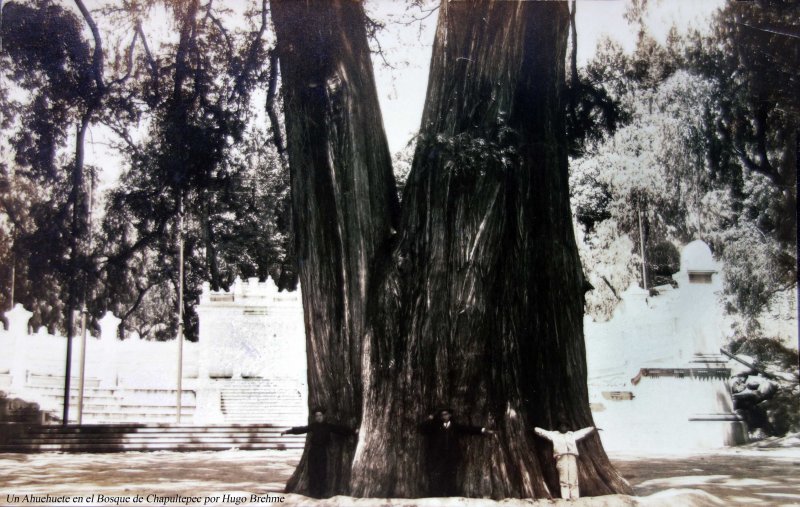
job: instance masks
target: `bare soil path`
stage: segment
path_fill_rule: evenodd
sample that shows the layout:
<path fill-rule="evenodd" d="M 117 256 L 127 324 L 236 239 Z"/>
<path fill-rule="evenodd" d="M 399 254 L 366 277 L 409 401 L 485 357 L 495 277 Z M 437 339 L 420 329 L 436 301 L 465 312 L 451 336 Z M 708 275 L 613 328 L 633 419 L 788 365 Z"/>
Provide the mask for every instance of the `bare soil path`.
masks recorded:
<path fill-rule="evenodd" d="M 284 484 L 299 459 L 299 451 L 231 451 L 224 452 L 83 454 L 0 454 L 0 505 L 163 505 L 169 507 L 184 505 L 242 504 L 276 505 Z M 647 496 L 668 490 L 688 489 L 704 491 L 720 499 L 722 505 L 800 506 L 800 448 L 763 450 L 739 449 L 692 455 L 612 455 L 612 460 L 633 486 L 637 495 Z M 304 504 L 309 502 L 292 495 L 283 504 Z M 679 496 L 671 500 L 662 500 L 660 505 L 680 505 Z M 482 503 L 460 499 L 457 505 L 478 505 Z M 419 501 L 418 505 L 434 505 L 431 501 Z M 334 505 L 346 505 L 347 499 L 342 500 Z M 549 505 L 567 504 L 560 502 L 545 502 Z M 375 505 L 390 505 L 385 500 Z"/>

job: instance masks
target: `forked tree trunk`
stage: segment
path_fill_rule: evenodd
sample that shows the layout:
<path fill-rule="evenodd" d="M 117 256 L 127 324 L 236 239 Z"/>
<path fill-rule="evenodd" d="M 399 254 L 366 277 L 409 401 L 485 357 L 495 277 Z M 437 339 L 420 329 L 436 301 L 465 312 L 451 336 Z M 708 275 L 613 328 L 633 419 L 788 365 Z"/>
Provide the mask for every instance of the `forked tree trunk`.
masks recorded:
<path fill-rule="evenodd" d="M 406 186 L 400 238 L 374 296 L 378 303 L 370 318 L 362 435 L 353 469 L 353 493 L 358 496 L 419 496 L 425 494 L 424 442 L 416 427 L 426 414 L 439 405 L 451 405 L 460 421 L 497 429 L 496 437 L 467 439 L 459 492 L 470 497 L 558 497 L 558 483 L 549 445 L 533 436 L 532 427 L 554 428 L 559 419 L 576 429 L 591 425 L 582 327 L 584 280 L 571 223 L 562 96 L 569 15 L 566 3 L 538 2 L 450 2 L 442 3 L 433 54 L 426 105 L 415 160 Z M 630 491 L 624 480 L 612 469 L 596 436 L 582 444 L 580 466 L 583 495 Z"/>
<path fill-rule="evenodd" d="M 495 437 L 467 439 L 459 484 L 465 497 L 558 497 L 558 483 L 549 444 L 533 436 L 533 426 L 553 428 L 560 419 L 574 429 L 591 425 L 582 327 L 584 280 L 571 225 L 562 96 L 569 15 L 566 3 L 444 1 L 441 6 L 420 138 L 405 192 L 403 215 L 391 249 L 376 251 L 379 233 L 359 244 L 351 235 L 389 228 L 392 205 L 373 206 L 392 185 L 379 184 L 356 196 L 335 185 L 343 175 L 332 175 L 328 162 L 346 159 L 335 151 L 384 154 L 386 145 L 363 119 L 378 117 L 373 91 L 339 109 L 334 97 L 361 72 L 366 86 L 374 87 L 361 29 L 343 22 L 358 22 L 358 15 L 345 20 L 340 13 L 358 10 L 358 3 L 334 4 L 311 2 L 311 19 L 298 16 L 309 8 L 287 9 L 283 2 L 272 5 L 280 43 L 292 38 L 292 52 L 284 44 L 280 59 L 307 70 L 315 78 L 283 75 L 290 148 L 298 239 L 309 348 L 309 374 L 312 403 L 334 399 L 333 387 L 343 387 L 349 404 L 363 398 L 363 416 L 350 484 L 354 496 L 415 497 L 426 495 L 424 441 L 417 424 L 437 406 L 452 405 L 459 421 L 496 429 Z M 611 467 L 596 435 L 581 444 L 580 470 L 582 495 L 629 492 L 627 484 Z M 346 262 L 374 261 L 369 295 L 350 299 Z M 315 348 L 344 334 L 349 341 L 343 349 Z M 330 65 L 331 52 L 346 46 L 349 55 Z M 358 315 L 359 329 L 347 328 L 341 315 Z M 348 132 L 343 145 L 330 142 L 330 132 Z M 373 159 L 372 171 L 384 175 L 383 158 Z M 318 81 L 317 68 L 338 70 Z M 353 376 L 363 351 L 362 378 Z M 353 59 L 363 63 L 359 71 L 348 65 Z M 340 455 L 343 480 L 347 452 Z M 336 253 L 314 258 L 313 252 Z M 348 249 L 331 247 L 339 241 Z"/>
<path fill-rule="evenodd" d="M 272 13 L 278 39 L 290 166 L 296 248 L 304 309 L 308 359 L 309 407 L 322 406 L 328 409 L 328 419 L 357 429 L 360 423 L 362 403 L 361 374 L 362 342 L 366 327 L 365 312 L 371 267 L 377 251 L 385 245 L 397 222 L 398 204 L 389 151 L 385 137 L 370 60 L 362 6 L 358 2 L 318 0 L 272 0 Z M 355 439 L 335 439 L 328 456 L 329 495 L 347 492 Z M 287 491 L 308 493 L 308 447 L 287 486 Z"/>

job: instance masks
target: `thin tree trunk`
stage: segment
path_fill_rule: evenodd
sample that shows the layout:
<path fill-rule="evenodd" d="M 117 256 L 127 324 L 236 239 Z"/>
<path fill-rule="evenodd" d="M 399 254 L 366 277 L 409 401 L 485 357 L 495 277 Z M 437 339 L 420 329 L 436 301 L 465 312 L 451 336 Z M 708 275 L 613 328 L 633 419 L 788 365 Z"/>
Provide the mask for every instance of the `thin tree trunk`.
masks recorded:
<path fill-rule="evenodd" d="M 348 0 L 272 1 L 272 13 L 276 31 L 281 69 L 293 203 L 295 241 L 305 315 L 308 360 L 309 406 L 326 406 L 329 420 L 355 427 L 360 425 L 362 402 L 361 375 L 362 344 L 366 328 L 365 313 L 372 261 L 387 241 L 396 223 L 398 204 L 369 55 L 362 4 Z M 329 494 L 347 493 L 355 439 L 337 439 L 329 450 L 328 473 Z M 286 491 L 308 493 L 308 447 Z"/>
<path fill-rule="evenodd" d="M 82 117 L 77 129 L 75 145 L 75 160 L 71 170 L 71 181 L 70 200 L 72 204 L 72 216 L 70 236 L 70 254 L 68 266 L 68 279 L 66 315 L 66 332 L 67 336 L 65 365 L 64 402 L 62 417 L 64 425 L 68 424 L 69 414 L 69 397 L 71 379 L 72 341 L 75 329 L 74 312 L 85 303 L 88 274 L 85 263 L 88 252 L 82 248 L 82 243 L 86 238 L 88 231 L 89 204 L 84 187 L 85 183 L 84 170 L 85 148 L 85 137 L 93 115 L 99 103 L 99 99 L 95 99 L 90 105 Z"/>
<path fill-rule="evenodd" d="M 353 468 L 353 494 L 359 496 L 424 497 L 426 489 L 424 441 L 416 426 L 434 407 L 451 406 L 460 422 L 496 428 L 497 436 L 467 440 L 459 478 L 460 494 L 472 497 L 558 497 L 558 480 L 549 444 L 534 437 L 533 426 L 553 428 L 562 420 L 573 429 L 591 426 L 582 322 L 584 280 L 572 228 L 569 201 L 563 95 L 569 12 L 565 2 L 443 2 L 433 52 L 428 91 L 418 147 L 404 195 L 399 240 L 373 294 L 364 371 L 364 407 L 362 433 Z M 580 471 L 582 495 L 629 492 L 628 484 L 612 469 L 596 435 L 581 444 Z"/>

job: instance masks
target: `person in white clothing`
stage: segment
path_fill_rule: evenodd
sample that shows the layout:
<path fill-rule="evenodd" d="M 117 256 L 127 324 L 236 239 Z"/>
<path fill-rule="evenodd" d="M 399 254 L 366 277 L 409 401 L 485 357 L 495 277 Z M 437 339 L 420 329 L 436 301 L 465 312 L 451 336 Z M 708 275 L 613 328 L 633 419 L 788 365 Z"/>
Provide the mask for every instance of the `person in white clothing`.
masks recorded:
<path fill-rule="evenodd" d="M 592 427 L 583 428 L 577 431 L 568 431 L 567 426 L 561 423 L 558 431 L 550 431 L 536 427 L 534 430 L 536 434 L 551 441 L 553 445 L 553 451 L 561 489 L 561 495 L 562 499 L 574 500 L 579 498 L 579 488 L 577 458 L 579 454 L 576 442 L 591 433 L 596 428 Z"/>

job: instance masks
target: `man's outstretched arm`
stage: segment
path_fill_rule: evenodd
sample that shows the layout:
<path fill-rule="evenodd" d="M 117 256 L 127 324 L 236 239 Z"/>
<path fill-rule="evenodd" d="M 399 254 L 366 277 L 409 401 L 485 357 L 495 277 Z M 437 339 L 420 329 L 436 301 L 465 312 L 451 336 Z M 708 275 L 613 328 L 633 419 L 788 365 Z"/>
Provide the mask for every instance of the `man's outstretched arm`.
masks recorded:
<path fill-rule="evenodd" d="M 290 434 L 304 434 L 308 432 L 309 428 L 308 426 L 300 426 L 298 427 L 293 427 L 287 430 L 284 430 L 281 434 L 281 435 Z"/>

